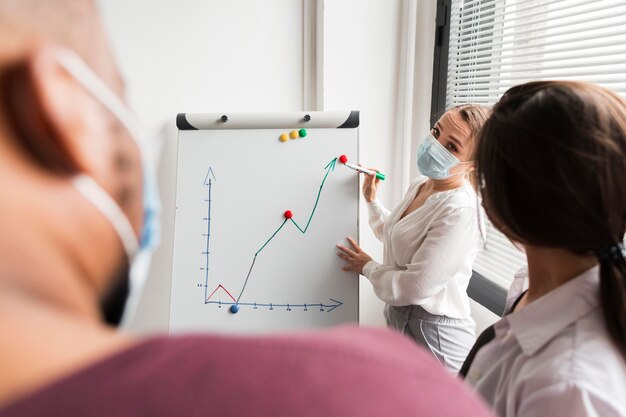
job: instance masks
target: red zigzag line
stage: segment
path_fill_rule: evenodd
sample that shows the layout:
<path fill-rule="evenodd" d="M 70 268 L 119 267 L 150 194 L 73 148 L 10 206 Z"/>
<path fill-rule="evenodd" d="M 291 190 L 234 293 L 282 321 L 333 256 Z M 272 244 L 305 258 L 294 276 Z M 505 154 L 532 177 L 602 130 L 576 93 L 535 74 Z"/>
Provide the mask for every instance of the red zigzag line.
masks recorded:
<path fill-rule="evenodd" d="M 220 284 L 216 288 L 209 296 L 206 301 L 209 301 L 213 295 L 217 292 L 219 288 L 222 288 L 235 303 L 236 301 L 234 297 L 233 297 L 229 291 Z"/>

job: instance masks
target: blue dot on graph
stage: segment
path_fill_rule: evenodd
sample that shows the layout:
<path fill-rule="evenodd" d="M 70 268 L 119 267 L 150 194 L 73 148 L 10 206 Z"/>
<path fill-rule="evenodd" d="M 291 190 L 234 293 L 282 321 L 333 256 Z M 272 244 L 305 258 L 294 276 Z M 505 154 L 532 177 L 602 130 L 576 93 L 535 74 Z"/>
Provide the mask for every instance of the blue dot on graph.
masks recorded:
<path fill-rule="evenodd" d="M 229 309 L 232 314 L 236 314 L 239 310 L 239 309 L 238 305 L 234 304 L 232 305 L 231 305 L 230 309 Z"/>

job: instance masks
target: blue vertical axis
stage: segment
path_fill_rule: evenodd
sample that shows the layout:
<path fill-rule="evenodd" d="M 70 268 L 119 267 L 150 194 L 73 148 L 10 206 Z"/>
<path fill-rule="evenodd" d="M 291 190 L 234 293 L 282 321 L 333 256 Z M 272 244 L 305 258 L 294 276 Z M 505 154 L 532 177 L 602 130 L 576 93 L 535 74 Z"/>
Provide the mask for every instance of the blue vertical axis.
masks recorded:
<path fill-rule="evenodd" d="M 208 294 L 207 295 L 208 288 L 208 279 L 209 257 L 210 230 L 211 224 L 211 194 L 212 182 L 210 178 L 208 180 L 208 203 L 207 226 L 207 234 L 205 256 L 206 254 L 205 273 L 205 289 L 204 302 L 206 305 Z"/>
<path fill-rule="evenodd" d="M 205 261 L 205 267 L 200 269 L 204 269 L 205 273 L 204 296 L 203 304 L 206 304 L 208 296 L 208 280 L 209 270 L 210 242 L 211 220 L 211 205 L 212 181 L 209 177 L 210 175 L 215 179 L 216 179 L 212 169 L 209 165 L 207 173 L 203 182 L 203 186 L 207 186 L 207 191 L 208 195 L 206 201 L 208 205 L 207 209 L 208 211 L 206 219 L 207 223 L 207 233 L 202 235 L 206 235 L 206 250 L 202 253 L 206 256 Z"/>

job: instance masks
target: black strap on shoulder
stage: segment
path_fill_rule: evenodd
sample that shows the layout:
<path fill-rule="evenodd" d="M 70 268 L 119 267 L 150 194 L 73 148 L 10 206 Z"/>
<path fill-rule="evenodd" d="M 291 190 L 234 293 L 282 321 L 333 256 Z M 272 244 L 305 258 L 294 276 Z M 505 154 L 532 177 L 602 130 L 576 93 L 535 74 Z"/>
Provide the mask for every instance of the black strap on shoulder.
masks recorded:
<path fill-rule="evenodd" d="M 470 351 L 460 370 L 458 374 L 463 379 L 466 377 L 469 370 L 475 357 L 478 352 L 482 347 L 490 342 L 495 339 L 495 331 L 494 324 L 485 329 L 477 339 L 474 345 Z M 528 290 L 526 290 L 516 299 L 509 311 L 506 315 L 507 315 L 514 311 L 516 307 Z"/>

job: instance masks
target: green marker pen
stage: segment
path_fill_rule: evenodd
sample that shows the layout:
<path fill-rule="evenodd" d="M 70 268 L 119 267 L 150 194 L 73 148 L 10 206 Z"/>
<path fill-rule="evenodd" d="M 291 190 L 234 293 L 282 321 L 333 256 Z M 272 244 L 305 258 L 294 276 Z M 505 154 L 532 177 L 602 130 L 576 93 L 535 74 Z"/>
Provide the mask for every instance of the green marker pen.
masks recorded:
<path fill-rule="evenodd" d="M 358 166 L 351 164 L 347 162 L 348 158 L 344 155 L 340 156 L 339 161 L 349 168 L 350 168 L 358 172 L 364 173 L 370 175 L 376 174 L 376 178 L 380 179 L 381 180 L 385 180 L 385 175 L 382 173 L 374 171 Z"/>

